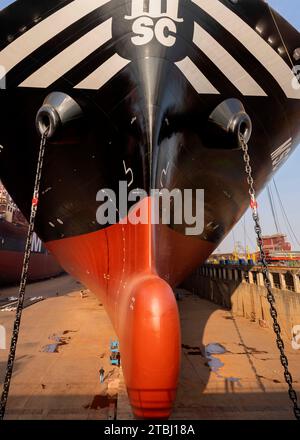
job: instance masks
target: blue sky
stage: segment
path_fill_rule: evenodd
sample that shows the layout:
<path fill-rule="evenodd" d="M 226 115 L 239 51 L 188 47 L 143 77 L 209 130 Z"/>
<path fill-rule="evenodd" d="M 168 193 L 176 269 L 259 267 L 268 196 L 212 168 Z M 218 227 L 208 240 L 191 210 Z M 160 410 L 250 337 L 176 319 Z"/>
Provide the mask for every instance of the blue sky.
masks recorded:
<path fill-rule="evenodd" d="M 300 30 L 300 9 L 299 0 L 268 0 L 268 3 L 275 9 L 291 23 L 299 30 Z"/>
<path fill-rule="evenodd" d="M 298 148 L 275 176 L 275 180 L 286 211 L 293 229 L 298 240 L 300 243 L 300 202 L 299 198 L 300 180 L 300 145 Z M 234 238 L 244 246 L 245 241 L 244 224 L 246 224 L 246 243 L 253 251 L 255 247 L 255 235 L 253 231 L 253 223 L 249 209 L 246 215 L 233 230 L 228 236 L 219 248 L 221 252 L 232 252 L 234 245 Z M 300 31 L 300 0 L 269 0 L 269 4 L 275 9 Z M 274 222 L 270 210 L 270 205 L 268 196 L 266 190 L 259 196 L 259 211 L 264 234 L 276 233 Z M 288 233 L 288 228 L 281 213 L 278 202 L 277 209 L 281 231 L 287 235 L 295 250 L 300 250 L 300 247 L 296 240 L 291 241 L 291 234 Z"/>
<path fill-rule="evenodd" d="M 0 10 L 1 10 L 8 6 L 16 0 L 0 0 Z"/>

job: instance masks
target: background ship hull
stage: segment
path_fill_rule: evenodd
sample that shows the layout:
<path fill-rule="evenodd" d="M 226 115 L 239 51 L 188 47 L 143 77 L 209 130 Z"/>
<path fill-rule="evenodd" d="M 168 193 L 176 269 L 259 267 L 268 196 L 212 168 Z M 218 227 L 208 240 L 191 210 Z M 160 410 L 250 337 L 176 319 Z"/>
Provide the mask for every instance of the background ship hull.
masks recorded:
<path fill-rule="evenodd" d="M 22 269 L 24 255 L 23 253 L 6 251 L 0 251 L 0 286 L 19 283 Z M 36 281 L 54 277 L 62 273 L 62 269 L 57 263 L 53 256 L 44 254 L 45 255 L 33 254 L 31 258 L 29 272 L 28 281 Z"/>
<path fill-rule="evenodd" d="M 27 229 L 25 226 L 20 226 L 3 221 L 0 221 L 0 285 L 15 284 L 19 283 L 22 270 Z M 41 246 L 40 252 L 32 252 L 29 270 L 29 281 L 35 281 L 56 276 L 62 272 L 62 270 L 57 261 L 45 248 Z"/>

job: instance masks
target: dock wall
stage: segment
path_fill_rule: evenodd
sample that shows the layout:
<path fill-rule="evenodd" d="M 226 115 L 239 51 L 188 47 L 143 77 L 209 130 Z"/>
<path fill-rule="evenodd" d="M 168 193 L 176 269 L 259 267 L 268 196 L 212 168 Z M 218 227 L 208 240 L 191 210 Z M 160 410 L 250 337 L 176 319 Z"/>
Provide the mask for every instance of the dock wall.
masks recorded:
<path fill-rule="evenodd" d="M 232 266 L 216 265 L 212 264 L 199 267 L 183 284 L 183 287 L 191 291 L 200 297 L 206 299 L 226 308 L 232 310 L 233 315 L 237 316 L 241 316 L 259 324 L 260 326 L 272 328 L 273 321 L 270 315 L 270 308 L 267 299 L 267 291 L 264 285 L 263 275 L 259 267 L 251 268 L 247 266 Z M 271 277 L 272 289 L 276 302 L 276 306 L 278 313 L 278 318 L 284 339 L 291 341 L 293 328 L 300 325 L 300 269 L 286 268 L 271 268 Z"/>

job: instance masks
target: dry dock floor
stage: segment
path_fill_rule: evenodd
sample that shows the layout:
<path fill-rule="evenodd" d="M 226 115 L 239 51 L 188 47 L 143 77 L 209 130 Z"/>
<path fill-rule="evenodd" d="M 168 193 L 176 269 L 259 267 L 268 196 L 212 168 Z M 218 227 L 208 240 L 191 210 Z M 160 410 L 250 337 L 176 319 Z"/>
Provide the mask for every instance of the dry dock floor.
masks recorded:
<path fill-rule="evenodd" d="M 45 295 L 45 300 L 27 307 L 24 311 L 15 367 L 6 417 L 8 419 L 114 419 L 132 419 L 121 369 L 109 365 L 109 342 L 116 337 L 102 305 L 89 291 L 83 300 L 80 295 L 80 286 L 69 277 L 64 277 L 30 286 L 28 293 Z M 177 398 L 172 420 L 223 419 L 293 419 L 292 413 L 272 331 L 246 319 L 232 316 L 230 312 L 222 309 L 216 305 L 184 292 L 179 303 L 182 327 L 182 366 Z M 291 343 L 287 340 L 286 348 L 296 388 L 300 393 L 300 351 L 292 350 Z M 6 328 L 8 346 L 12 328 L 14 312 L 0 312 L 0 324 Z M 213 355 L 213 360 L 205 357 L 205 345 L 217 344 L 225 349 L 225 353 Z M 8 350 L 0 350 L 0 382 L 3 383 Z M 102 365 L 105 371 L 105 382 L 100 384 L 98 371 Z M 55 345 L 58 351 L 53 353 L 45 352 L 45 347 L 51 348 Z M 207 362 L 211 362 L 218 371 L 212 371 Z M 58 292 L 59 296 L 50 296 L 53 291 Z M 0 296 L 8 293 L 2 290 Z"/>

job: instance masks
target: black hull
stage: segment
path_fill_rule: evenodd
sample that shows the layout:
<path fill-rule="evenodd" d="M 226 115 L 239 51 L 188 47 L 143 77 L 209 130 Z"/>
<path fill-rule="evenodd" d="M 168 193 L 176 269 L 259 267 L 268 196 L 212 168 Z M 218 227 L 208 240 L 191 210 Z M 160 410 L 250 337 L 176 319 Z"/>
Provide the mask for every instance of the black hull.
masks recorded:
<path fill-rule="evenodd" d="M 161 188 L 161 184 L 168 189 L 200 188 L 205 190 L 205 225 L 219 225 L 213 232 L 207 227 L 199 238 L 210 242 L 217 246 L 243 214 L 248 205 L 247 190 L 244 175 L 242 153 L 233 145 L 227 144 L 208 123 L 209 115 L 224 100 L 235 97 L 242 102 L 253 123 L 253 134 L 249 145 L 257 191 L 261 190 L 273 173 L 272 153 L 291 138 L 291 151 L 299 141 L 299 99 L 288 99 L 268 71 L 227 31 L 192 2 L 183 2 L 179 15 L 185 18 L 185 26 L 181 25 L 175 48 L 168 49 L 158 44 L 137 47 L 129 46 L 126 34 L 128 23 L 120 20 L 126 10 L 120 1 L 106 5 L 76 24 L 76 30 L 81 33 L 95 25 L 104 21 L 114 11 L 116 17 L 113 28 L 113 39 L 65 75 L 46 88 L 16 87 L 33 72 L 66 46 L 63 36 L 74 39 L 71 32 L 75 25 L 56 36 L 11 70 L 7 76 L 7 90 L 0 90 L 1 116 L 0 144 L 4 147 L 1 153 L 0 175 L 13 198 L 28 219 L 39 141 L 35 126 L 35 117 L 45 98 L 52 90 L 68 93 L 81 105 L 84 115 L 82 119 L 66 126 L 50 142 L 47 148 L 41 198 L 36 230 L 44 242 L 57 240 L 99 230 L 100 226 L 95 221 L 95 213 L 100 204 L 96 201 L 96 193 L 103 188 L 117 189 L 119 181 L 130 179 L 124 170 L 132 169 L 133 174 L 133 187 L 145 189 L 149 194 L 150 188 Z M 199 23 L 236 56 L 241 65 L 248 70 L 267 96 L 244 96 L 233 85 L 194 44 L 181 40 L 190 36 L 193 21 Z M 74 85 L 116 52 L 133 60 L 98 91 L 75 89 Z M 220 93 L 215 94 L 198 94 L 176 65 L 187 55 Z M 244 1 L 241 6 L 233 6 L 224 1 L 227 7 L 247 18 L 249 25 L 255 27 L 259 20 L 267 23 L 268 29 L 272 30 L 272 21 L 267 5 L 260 1 Z M 292 52 L 300 43 L 299 33 L 280 19 Z M 21 9 L 23 1 L 17 1 L 6 10 L 6 29 Z M 46 1 L 42 6 L 35 6 L 36 15 L 46 9 Z M 57 224 L 57 219 L 62 219 L 63 225 Z M 167 179 L 163 172 L 168 168 Z M 51 42 L 59 44 L 52 48 Z"/>
<path fill-rule="evenodd" d="M 24 256 L 25 245 L 27 233 L 27 227 L 0 220 L 0 286 L 19 283 L 21 275 Z M 31 259 L 29 267 L 28 280 L 33 281 L 41 280 L 56 276 L 63 272 L 61 268 L 55 259 L 46 249 L 35 234 L 33 241 Z"/>

